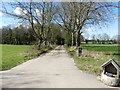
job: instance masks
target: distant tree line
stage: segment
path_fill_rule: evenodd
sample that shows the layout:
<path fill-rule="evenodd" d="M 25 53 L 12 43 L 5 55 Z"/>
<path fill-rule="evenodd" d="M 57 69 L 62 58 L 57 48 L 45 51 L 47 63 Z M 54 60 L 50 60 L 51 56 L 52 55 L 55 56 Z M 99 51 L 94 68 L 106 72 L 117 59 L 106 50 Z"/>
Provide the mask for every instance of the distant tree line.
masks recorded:
<path fill-rule="evenodd" d="M 107 34 L 106 33 L 102 33 L 104 34 L 92 35 L 92 37 L 89 41 L 89 39 L 84 39 L 85 43 L 87 44 L 91 42 L 93 44 L 120 44 L 120 39 L 119 35 L 114 35 L 116 36 L 111 37 Z"/>
<path fill-rule="evenodd" d="M 36 40 L 34 36 L 33 36 L 31 32 L 31 28 L 27 29 L 23 27 L 21 27 L 17 28 L 19 27 L 15 28 L 12 29 L 8 27 L 5 28 L 3 28 L 2 31 L 2 44 L 13 44 L 18 45 L 31 44 Z"/>
<path fill-rule="evenodd" d="M 31 27 L 27 28 L 22 26 L 21 24 L 20 26 L 12 29 L 9 27 L 4 27 L 4 28 L 0 30 L 0 33 L 2 33 L 2 40 L 1 44 L 7 44 L 22 45 L 27 45 L 36 44 L 38 43 L 37 40 L 34 35 Z M 52 28 L 50 32 L 48 33 L 47 42 L 44 42 L 43 45 L 49 45 L 56 44 L 61 45 L 59 44 L 64 44 L 64 35 L 59 25 L 55 24 L 52 24 Z M 47 26 L 46 27 L 47 29 Z"/>

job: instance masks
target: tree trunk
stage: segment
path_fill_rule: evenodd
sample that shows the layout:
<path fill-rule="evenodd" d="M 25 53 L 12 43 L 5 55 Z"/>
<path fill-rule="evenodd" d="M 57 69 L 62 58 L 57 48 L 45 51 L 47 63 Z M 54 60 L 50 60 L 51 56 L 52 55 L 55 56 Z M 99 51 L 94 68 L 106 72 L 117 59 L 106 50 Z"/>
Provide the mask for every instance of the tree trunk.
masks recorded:
<path fill-rule="evenodd" d="M 81 36 L 80 38 L 81 34 L 78 33 L 78 46 L 80 46 L 81 42 L 80 40 Z"/>
<path fill-rule="evenodd" d="M 78 32 L 76 32 L 76 49 L 78 46 Z"/>
<path fill-rule="evenodd" d="M 72 31 L 72 46 L 74 46 L 74 33 Z"/>

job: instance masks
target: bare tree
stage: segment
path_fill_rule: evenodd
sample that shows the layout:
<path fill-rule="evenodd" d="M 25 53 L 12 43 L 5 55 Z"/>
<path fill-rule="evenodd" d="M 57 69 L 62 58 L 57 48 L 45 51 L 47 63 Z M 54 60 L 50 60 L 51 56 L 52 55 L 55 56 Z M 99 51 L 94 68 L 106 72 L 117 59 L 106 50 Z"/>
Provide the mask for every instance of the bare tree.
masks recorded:
<path fill-rule="evenodd" d="M 52 28 L 52 23 L 58 23 L 67 33 L 71 38 L 72 44 L 73 46 L 76 41 L 76 46 L 77 48 L 80 44 L 80 37 L 83 32 L 84 32 L 83 28 L 84 28 L 91 25 L 103 25 L 107 23 L 110 19 L 110 16 L 112 11 L 112 7 L 119 7 L 113 4 L 115 3 L 101 2 L 62 2 L 58 4 L 54 4 L 51 2 L 31 2 L 33 1 L 27 2 L 21 2 L 17 1 L 14 3 L 9 3 L 9 5 L 15 9 L 15 8 L 19 8 L 21 12 L 20 14 L 16 14 L 7 10 L 7 9 L 3 3 L 3 8 L 2 12 L 6 14 L 17 18 L 20 19 L 25 22 L 29 23 L 32 29 L 32 31 L 38 42 L 37 42 L 39 47 L 44 43 L 46 46 L 47 42 L 50 42 L 50 32 Z"/>
<path fill-rule="evenodd" d="M 51 24 L 53 20 L 54 14 L 57 13 L 53 10 L 56 10 L 53 8 L 55 8 L 52 2 L 31 2 L 33 1 L 27 2 L 21 2 L 17 1 L 14 3 L 15 2 L 11 3 L 13 2 L 9 3 L 6 3 L 10 6 L 15 9 L 15 8 L 19 8 L 21 12 L 22 13 L 18 14 L 8 11 L 8 10 L 5 6 L 3 2 L 3 8 L 2 12 L 10 16 L 15 17 L 22 20 L 22 22 L 24 22 L 29 23 L 32 29 L 32 31 L 34 35 L 36 38 L 38 46 L 40 47 L 43 42 L 46 44 L 48 36 L 47 34 L 49 33 L 51 28 Z M 48 29 L 46 28 L 47 26 L 48 28 Z"/>
<path fill-rule="evenodd" d="M 108 43 L 110 39 L 110 36 L 108 34 L 104 33 L 102 36 L 102 39 L 103 43 L 107 42 Z"/>
<path fill-rule="evenodd" d="M 112 7 L 119 7 L 113 4 L 114 3 L 100 2 L 73 2 L 69 3 L 63 2 L 60 7 L 61 11 L 59 14 L 60 17 L 62 22 L 63 22 L 64 25 L 63 25 L 65 29 L 75 33 L 76 35 L 76 46 L 77 48 L 80 44 L 80 40 L 78 39 L 81 35 L 83 32 L 81 31 L 83 27 L 89 26 L 92 25 L 103 25 L 107 23 L 110 19 L 110 16 L 112 11 Z M 74 28 L 71 28 L 72 27 Z"/>

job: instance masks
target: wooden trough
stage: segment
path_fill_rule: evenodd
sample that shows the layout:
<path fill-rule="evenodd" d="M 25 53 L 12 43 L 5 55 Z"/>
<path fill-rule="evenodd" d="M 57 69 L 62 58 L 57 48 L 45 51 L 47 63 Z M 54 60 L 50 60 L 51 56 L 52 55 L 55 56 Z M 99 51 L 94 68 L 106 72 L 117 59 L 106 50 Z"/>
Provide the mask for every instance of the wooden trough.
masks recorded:
<path fill-rule="evenodd" d="M 118 86 L 118 85 L 120 82 L 120 65 L 113 59 L 110 60 L 102 65 L 103 71 L 101 75 L 101 81 L 107 85 L 112 86 Z"/>

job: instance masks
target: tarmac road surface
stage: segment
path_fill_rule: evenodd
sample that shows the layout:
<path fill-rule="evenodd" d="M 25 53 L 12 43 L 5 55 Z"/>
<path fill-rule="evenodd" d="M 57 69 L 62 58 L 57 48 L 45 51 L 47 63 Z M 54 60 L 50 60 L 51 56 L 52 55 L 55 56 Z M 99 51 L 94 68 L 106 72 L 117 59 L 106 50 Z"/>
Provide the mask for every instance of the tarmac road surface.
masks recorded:
<path fill-rule="evenodd" d="M 92 75 L 80 70 L 75 66 L 73 58 L 70 57 L 67 53 L 63 46 L 59 46 L 53 50 L 49 52 L 44 55 L 39 56 L 39 57 L 28 61 L 16 67 L 11 69 L 12 70 L 4 71 L 0 72 L 2 75 L 2 87 L 5 88 L 110 88 L 99 81 L 97 80 L 97 76 Z"/>

